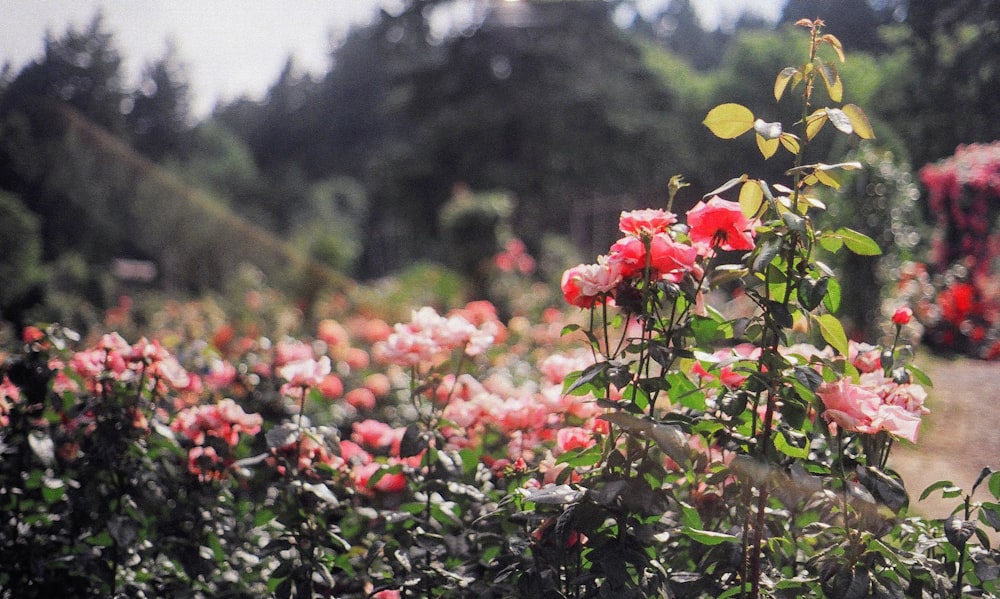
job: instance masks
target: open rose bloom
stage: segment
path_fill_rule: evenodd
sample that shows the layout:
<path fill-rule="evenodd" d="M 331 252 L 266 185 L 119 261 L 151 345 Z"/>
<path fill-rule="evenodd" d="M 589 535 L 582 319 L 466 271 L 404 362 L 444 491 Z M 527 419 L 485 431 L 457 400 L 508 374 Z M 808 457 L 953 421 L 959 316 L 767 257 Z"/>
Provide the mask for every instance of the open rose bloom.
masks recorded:
<path fill-rule="evenodd" d="M 613 244 L 606 255 L 600 256 L 596 264 L 581 264 L 565 271 L 561 285 L 565 301 L 573 306 L 588 308 L 614 301 L 621 284 L 632 285 L 648 276 L 651 281 L 665 281 L 679 283 L 689 276 L 700 283 L 704 273 L 698 259 L 713 255 L 715 247 L 725 250 L 748 250 L 754 247 L 754 222 L 743 216 L 738 204 L 714 197 L 707 203 L 701 202 L 687 214 L 688 228 L 679 225 L 677 216 L 665 210 L 649 209 L 622 211 L 619 221 L 619 229 L 624 235 Z"/>

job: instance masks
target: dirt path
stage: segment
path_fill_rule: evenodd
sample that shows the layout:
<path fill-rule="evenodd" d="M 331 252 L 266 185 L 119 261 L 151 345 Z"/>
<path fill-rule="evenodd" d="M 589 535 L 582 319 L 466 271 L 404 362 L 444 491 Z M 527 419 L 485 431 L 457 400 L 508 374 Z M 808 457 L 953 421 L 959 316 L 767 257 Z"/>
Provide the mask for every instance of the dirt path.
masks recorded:
<path fill-rule="evenodd" d="M 918 502 L 920 495 L 927 486 L 939 480 L 949 480 L 966 491 L 970 489 L 985 465 L 1000 471 L 1000 363 L 932 358 L 923 362 L 922 366 L 932 379 L 934 387 L 929 389 L 928 405 L 932 412 L 923 418 L 918 445 L 905 446 L 899 443 L 893 450 L 889 465 L 901 474 L 911 499 L 911 510 L 927 518 L 945 518 L 961 502 L 960 498 L 941 500 L 939 491 L 923 502 Z M 991 497 L 980 488 L 974 498 L 987 501 Z"/>

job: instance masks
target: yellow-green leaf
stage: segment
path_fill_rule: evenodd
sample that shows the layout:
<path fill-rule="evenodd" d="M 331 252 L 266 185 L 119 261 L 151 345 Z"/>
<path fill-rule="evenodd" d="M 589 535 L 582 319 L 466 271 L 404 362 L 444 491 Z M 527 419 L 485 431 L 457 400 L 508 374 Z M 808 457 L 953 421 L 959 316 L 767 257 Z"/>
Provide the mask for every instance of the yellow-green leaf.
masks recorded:
<path fill-rule="evenodd" d="M 807 117 L 806 124 L 806 136 L 807 140 L 812 140 L 825 124 L 828 119 L 826 108 L 822 108 L 815 111 Z"/>
<path fill-rule="evenodd" d="M 761 153 L 765 159 L 768 159 L 774 155 L 779 145 L 779 141 L 777 138 L 767 139 L 759 134 L 756 134 L 755 136 L 758 147 Z"/>
<path fill-rule="evenodd" d="M 790 81 L 797 75 L 801 78 L 801 74 L 798 68 L 794 67 L 785 67 L 778 75 L 775 81 L 774 88 L 774 94 L 776 101 L 780 101 L 780 100 Z"/>
<path fill-rule="evenodd" d="M 835 65 L 827 63 L 821 60 L 817 60 L 820 74 L 825 86 L 830 99 L 836 102 L 840 102 L 843 94 L 843 85 Z"/>
<path fill-rule="evenodd" d="M 798 137 L 791 133 L 786 132 L 781 135 L 779 139 L 781 143 L 790 154 L 796 155 L 799 153 L 800 147 Z"/>
<path fill-rule="evenodd" d="M 748 180 L 747 174 L 745 174 L 739 177 L 733 178 L 716 188 L 706 194 L 702 197 L 708 197 L 720 194 Z"/>
<path fill-rule="evenodd" d="M 714 135 L 723 139 L 731 139 L 739 136 L 753 128 L 754 116 L 752 112 L 744 106 L 734 103 L 727 103 L 717 106 L 708 112 L 703 124 L 711 130 Z"/>
<path fill-rule="evenodd" d="M 821 170 L 815 170 L 814 174 L 817 180 L 821 183 L 833 189 L 840 189 L 840 183 L 831 173 Z"/>
<path fill-rule="evenodd" d="M 826 342 L 843 356 L 849 355 L 848 340 L 845 332 L 841 323 L 837 317 L 831 314 L 823 314 L 818 316 L 812 315 L 820 329 L 821 335 Z"/>
<path fill-rule="evenodd" d="M 881 250 L 876 242 L 865 234 L 859 232 L 845 227 L 842 227 L 836 230 L 835 235 L 841 237 L 845 245 L 853 252 L 858 255 L 871 256 L 881 255 Z"/>
<path fill-rule="evenodd" d="M 841 63 L 845 62 L 845 53 L 844 55 L 842 44 L 838 38 L 830 34 L 825 34 L 820 37 L 821 41 L 828 43 L 834 50 L 837 54 Z"/>
<path fill-rule="evenodd" d="M 873 129 L 864 111 L 858 106 L 854 104 L 847 104 L 842 107 L 844 113 L 850 121 L 856 134 L 863 139 L 873 139 L 875 136 Z"/>
<path fill-rule="evenodd" d="M 757 218 L 763 211 L 765 205 L 764 200 L 764 194 L 759 181 L 755 180 L 750 180 L 743 184 L 740 190 L 739 201 L 742 213 L 749 219 Z"/>

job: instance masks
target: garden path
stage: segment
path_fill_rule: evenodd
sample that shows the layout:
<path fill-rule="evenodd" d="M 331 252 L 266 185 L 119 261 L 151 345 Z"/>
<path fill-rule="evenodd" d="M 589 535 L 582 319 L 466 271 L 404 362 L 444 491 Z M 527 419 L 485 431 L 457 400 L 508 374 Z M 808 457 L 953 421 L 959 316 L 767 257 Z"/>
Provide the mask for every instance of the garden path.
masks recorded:
<path fill-rule="evenodd" d="M 891 455 L 889 466 L 899 472 L 910 495 L 911 511 L 928 518 L 945 518 L 960 503 L 961 498 L 942 500 L 938 491 L 923 501 L 917 501 L 927 486 L 939 480 L 948 480 L 968 492 L 985 465 L 1000 471 L 1000 363 L 963 359 L 931 358 L 920 363 L 935 385 L 930 389 L 927 404 L 932 413 L 924 416 L 917 445 L 896 444 Z M 980 500 L 990 500 L 984 483 L 973 498 Z"/>

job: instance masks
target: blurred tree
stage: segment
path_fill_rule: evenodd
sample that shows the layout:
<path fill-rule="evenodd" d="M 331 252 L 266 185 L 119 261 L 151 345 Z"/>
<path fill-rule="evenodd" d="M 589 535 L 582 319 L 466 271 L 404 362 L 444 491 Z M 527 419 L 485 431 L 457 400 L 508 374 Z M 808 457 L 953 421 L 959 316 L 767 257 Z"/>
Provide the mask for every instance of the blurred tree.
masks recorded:
<path fill-rule="evenodd" d="M 146 66 L 138 89 L 131 93 L 124 103 L 126 107 L 126 121 L 129 127 L 135 148 L 153 160 L 160 161 L 170 155 L 182 155 L 184 148 L 184 134 L 188 128 L 190 100 L 184 65 L 179 62 L 174 44 L 168 43 L 164 56 Z"/>
<path fill-rule="evenodd" d="M 97 124 L 114 133 L 121 133 L 124 129 L 124 121 L 121 109 L 124 95 L 121 79 L 121 56 L 115 47 L 112 34 L 104 29 L 103 16 L 98 12 L 85 29 L 79 31 L 71 25 L 59 39 L 47 33 L 41 59 L 32 62 L 23 68 L 7 87 L 0 102 L 0 116 L 18 110 L 45 121 L 48 105 L 39 101 L 45 99 L 68 104 Z M 46 132 L 46 128 L 40 128 L 38 133 Z"/>
<path fill-rule="evenodd" d="M 12 322 L 19 326 L 26 324 L 23 320 L 24 312 L 40 301 L 42 294 L 41 288 L 44 278 L 44 270 L 42 262 L 40 227 L 37 217 L 24 207 L 20 200 L 12 194 L 0 192 L 0 281 L 4 281 L 0 288 L 0 319 Z"/>
<path fill-rule="evenodd" d="M 514 223 L 523 238 L 538 239 L 545 230 L 564 230 L 572 218 L 586 217 L 593 203 L 617 204 L 624 196 L 661 191 L 671 173 L 666 169 L 677 142 L 663 119 L 673 101 L 645 64 L 639 47 L 611 21 L 608 3 L 578 0 L 574 2 L 529 2 L 497 4 L 479 27 L 438 44 L 429 44 L 413 13 L 385 19 L 382 25 L 391 44 L 388 151 L 377 155 L 370 174 L 375 202 L 386 209 L 373 213 L 375 230 L 396 220 L 416 230 L 408 254 L 427 256 L 441 239 L 437 216 L 456 182 L 465 182 L 473 189 L 509 189 L 519 201 Z M 386 266 L 368 263 L 375 270 Z"/>
<path fill-rule="evenodd" d="M 1000 97 L 995 91 L 1000 88 L 1000 73 L 996 58 L 1000 53 L 1000 0 L 958 0 L 946 3 L 911 1 L 906 4 L 905 27 L 894 32 L 892 42 L 896 52 L 888 63 L 894 71 L 883 78 L 878 109 L 905 141 L 911 152 L 911 163 L 919 165 L 951 155 L 959 144 L 1000 140 Z"/>
<path fill-rule="evenodd" d="M 28 208 L 40 218 L 45 259 L 52 259 L 65 251 L 76 249 L 96 258 L 108 258 L 113 251 L 128 250 L 127 233 L 122 225 L 121 212 L 115 208 L 122 200 L 121 192 L 126 183 L 114 164 L 100 164 L 91 151 L 66 129 L 67 113 L 81 116 L 89 125 L 121 134 L 126 128 L 121 110 L 124 96 L 120 81 L 121 58 L 113 43 L 113 36 L 105 31 L 102 17 L 99 12 L 84 30 L 79 31 L 71 26 L 62 37 L 46 36 L 43 55 L 23 68 L 5 87 L 0 103 L 0 187 L 17 194 Z"/>
<path fill-rule="evenodd" d="M 648 21 L 637 18 L 629 29 L 636 34 L 652 39 L 675 55 L 682 58 L 699 71 L 709 70 L 718 66 L 727 46 L 732 40 L 733 34 L 719 29 L 712 31 L 705 31 L 701 25 L 691 0 L 672 0 L 662 10 Z"/>

